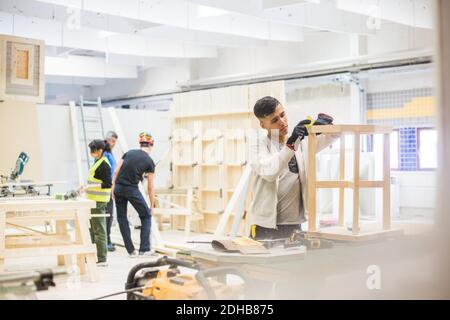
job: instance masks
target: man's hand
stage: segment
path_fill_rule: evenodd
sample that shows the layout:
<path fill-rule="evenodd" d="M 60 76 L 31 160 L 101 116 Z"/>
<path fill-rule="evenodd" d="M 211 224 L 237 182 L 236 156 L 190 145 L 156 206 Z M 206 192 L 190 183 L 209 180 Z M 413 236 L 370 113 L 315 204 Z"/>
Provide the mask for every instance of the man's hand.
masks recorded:
<path fill-rule="evenodd" d="M 305 126 L 310 124 L 311 122 L 310 120 L 306 119 L 301 121 L 294 127 L 292 134 L 288 139 L 287 142 L 288 145 L 293 145 L 297 140 L 298 139 L 303 140 L 305 136 L 308 136 L 308 132 L 306 127 Z"/>

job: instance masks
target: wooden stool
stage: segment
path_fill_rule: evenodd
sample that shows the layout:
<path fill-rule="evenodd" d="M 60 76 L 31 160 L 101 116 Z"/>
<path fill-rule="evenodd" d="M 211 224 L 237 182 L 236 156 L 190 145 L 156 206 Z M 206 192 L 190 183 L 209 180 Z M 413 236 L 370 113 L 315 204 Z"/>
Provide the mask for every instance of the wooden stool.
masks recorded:
<path fill-rule="evenodd" d="M 390 134 L 393 128 L 389 127 L 372 125 L 325 125 L 323 126 L 314 126 L 309 129 L 308 144 L 308 169 L 307 182 L 308 202 L 307 206 L 308 212 L 308 233 L 312 236 L 334 240 L 355 241 L 373 240 L 378 238 L 402 234 L 403 230 L 391 230 L 390 201 Z M 316 158 L 317 134 L 340 134 L 340 150 L 339 181 L 316 181 Z M 361 134 L 383 134 L 383 179 L 379 181 L 374 181 L 360 180 L 360 152 Z M 317 212 L 316 205 L 317 198 L 316 194 L 318 188 L 339 188 L 339 227 L 332 227 L 322 230 L 317 230 L 316 221 Z M 383 214 L 381 224 L 365 230 L 360 229 L 360 215 L 359 194 L 360 188 L 381 188 L 383 191 Z M 345 181 L 345 135 L 354 135 L 354 156 L 353 181 Z M 352 226 L 351 230 L 345 229 L 344 196 L 345 187 L 353 190 L 353 213 Z"/>

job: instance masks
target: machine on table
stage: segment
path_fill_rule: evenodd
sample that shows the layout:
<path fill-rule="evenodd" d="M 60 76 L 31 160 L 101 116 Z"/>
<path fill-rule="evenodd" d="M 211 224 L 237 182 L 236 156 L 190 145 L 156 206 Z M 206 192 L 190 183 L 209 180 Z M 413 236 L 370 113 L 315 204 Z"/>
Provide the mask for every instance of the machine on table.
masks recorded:
<path fill-rule="evenodd" d="M 155 261 L 138 264 L 129 271 L 125 287 L 128 300 L 178 300 L 219 299 L 223 300 L 236 299 L 249 291 L 249 282 L 246 276 L 235 268 L 227 267 L 223 267 L 208 269 L 204 269 L 199 263 L 176 259 L 163 257 Z M 226 275 L 233 275 L 237 276 L 243 280 L 243 284 L 229 284 L 226 280 Z M 181 274 L 179 267 L 183 267 L 189 269 L 198 271 L 194 275 L 190 274 Z"/>
<path fill-rule="evenodd" d="M 0 187 L 0 198 L 6 197 L 27 196 L 37 196 L 41 195 L 41 191 L 37 188 L 47 188 L 45 195 L 50 196 L 51 191 L 52 183 L 37 183 L 30 181 L 18 181 L 18 179 L 22 174 L 30 158 L 25 152 L 21 152 L 16 162 L 15 168 L 11 172 L 9 175 L 0 175 L 1 180 Z"/>

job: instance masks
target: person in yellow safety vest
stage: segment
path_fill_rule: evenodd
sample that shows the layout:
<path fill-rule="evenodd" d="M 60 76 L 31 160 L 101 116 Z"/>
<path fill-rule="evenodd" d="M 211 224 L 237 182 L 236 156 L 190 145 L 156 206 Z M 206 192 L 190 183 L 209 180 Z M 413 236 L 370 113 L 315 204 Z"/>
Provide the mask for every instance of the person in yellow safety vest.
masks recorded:
<path fill-rule="evenodd" d="M 106 220 L 106 209 L 107 205 L 110 200 L 112 183 L 111 172 L 111 166 L 108 160 L 103 154 L 107 146 L 105 140 L 93 140 L 89 145 L 91 156 L 95 158 L 95 162 L 89 171 L 88 185 L 85 191 L 88 199 L 96 201 L 96 208 L 90 210 L 93 216 L 90 221 L 90 232 L 92 240 L 96 245 L 97 251 L 97 266 L 107 266 L 107 243 Z"/>

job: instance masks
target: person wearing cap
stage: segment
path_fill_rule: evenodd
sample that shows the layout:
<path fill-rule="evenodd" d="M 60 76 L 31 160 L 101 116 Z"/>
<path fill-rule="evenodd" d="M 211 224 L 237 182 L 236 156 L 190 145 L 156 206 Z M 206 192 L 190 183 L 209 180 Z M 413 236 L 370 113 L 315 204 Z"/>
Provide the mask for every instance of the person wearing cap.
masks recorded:
<path fill-rule="evenodd" d="M 142 132 L 139 136 L 140 149 L 131 150 L 125 153 L 122 158 L 118 163 L 114 174 L 112 192 L 116 206 L 117 214 L 117 219 L 122 237 L 127 251 L 131 258 L 142 256 L 150 256 L 154 254 L 150 246 L 151 218 L 151 208 L 153 208 L 155 203 L 154 180 L 155 164 L 150 156 L 154 141 L 150 133 L 146 132 Z M 129 223 L 127 216 L 127 208 L 128 202 L 132 205 L 137 212 L 141 222 L 139 251 L 136 250 L 132 241 Z M 144 175 L 147 175 L 148 189 L 150 208 L 147 204 L 142 194 L 139 189 L 139 184 L 143 179 Z"/>
<path fill-rule="evenodd" d="M 110 201 L 112 181 L 111 176 L 111 167 L 108 159 L 104 156 L 104 152 L 107 147 L 104 140 L 93 140 L 89 145 L 91 155 L 95 160 L 89 171 L 88 183 L 87 187 L 82 188 L 86 193 L 87 198 L 96 202 L 96 207 L 90 210 L 92 215 L 93 215 L 90 220 L 90 232 L 92 240 L 96 245 L 97 251 L 97 266 L 107 266 L 107 243 L 106 220 L 105 216 L 106 212 L 106 207 L 109 201 Z"/>

